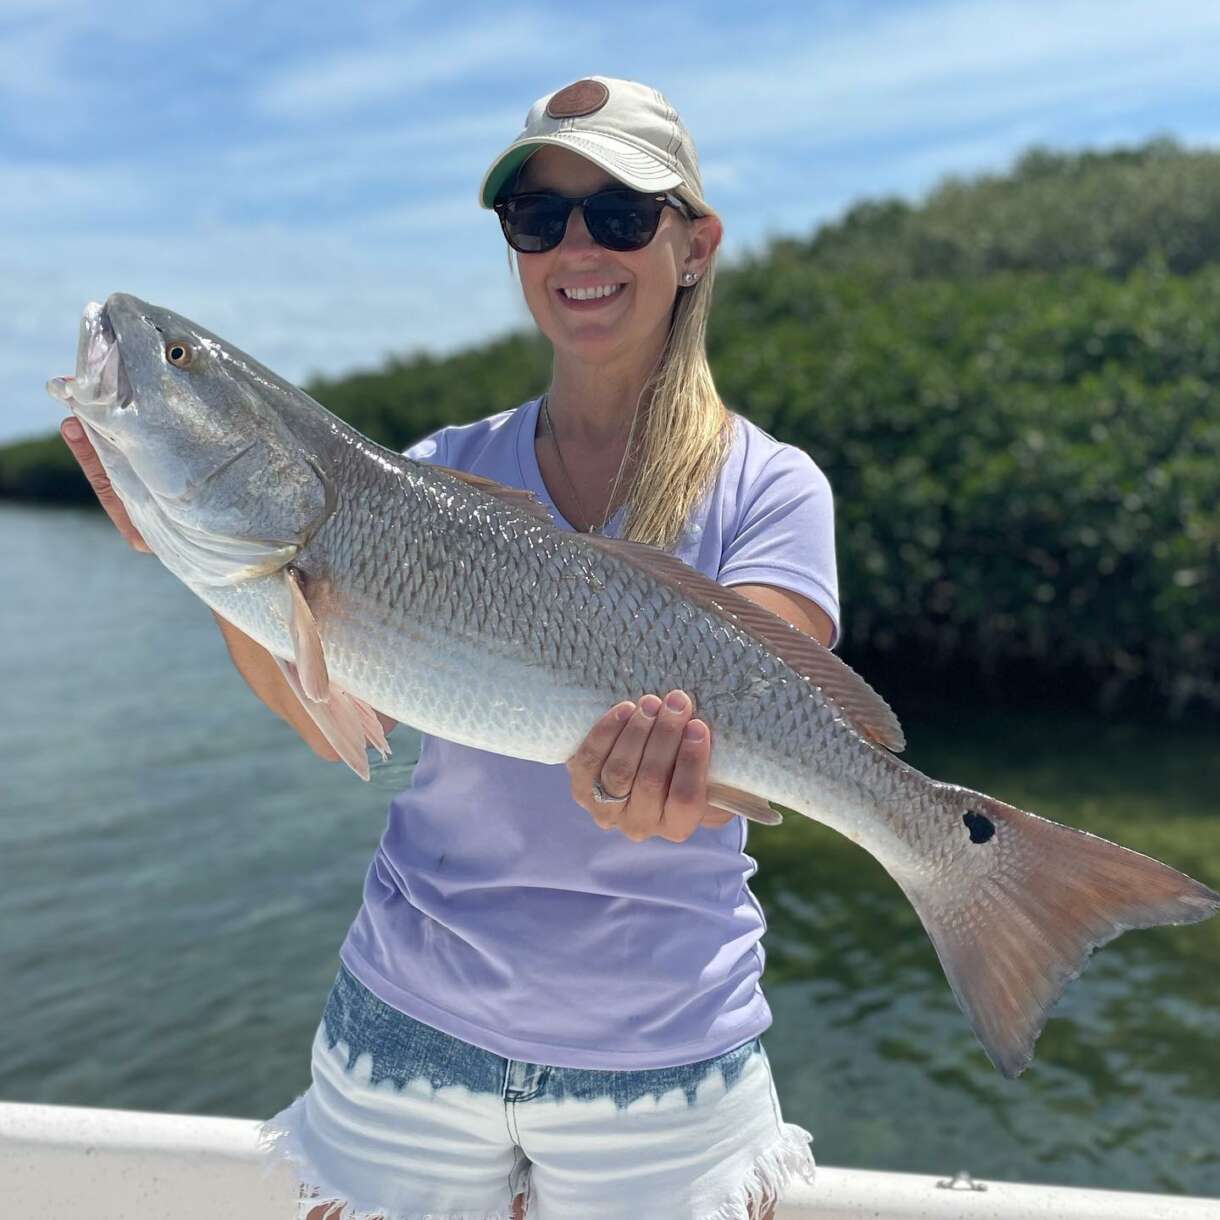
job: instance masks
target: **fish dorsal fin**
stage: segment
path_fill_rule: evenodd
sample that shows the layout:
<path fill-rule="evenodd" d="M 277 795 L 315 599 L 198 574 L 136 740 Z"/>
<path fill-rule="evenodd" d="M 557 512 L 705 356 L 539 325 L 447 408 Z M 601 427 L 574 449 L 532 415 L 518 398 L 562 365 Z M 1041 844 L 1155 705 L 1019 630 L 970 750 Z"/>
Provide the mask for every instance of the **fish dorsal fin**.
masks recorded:
<path fill-rule="evenodd" d="M 528 490 L 509 486 L 488 478 L 436 464 L 428 464 L 428 468 L 459 480 L 504 502 L 527 513 L 536 519 L 552 526 L 554 522 L 547 508 L 534 494 Z"/>
<path fill-rule="evenodd" d="M 859 734 L 897 753 L 906 746 L 901 726 L 889 705 L 861 676 L 826 647 L 779 616 L 732 589 L 717 583 L 675 557 L 649 545 L 583 534 L 580 539 L 622 559 L 677 589 L 684 597 L 731 619 L 735 624 L 771 649 L 786 663 L 817 686 L 842 712 Z"/>

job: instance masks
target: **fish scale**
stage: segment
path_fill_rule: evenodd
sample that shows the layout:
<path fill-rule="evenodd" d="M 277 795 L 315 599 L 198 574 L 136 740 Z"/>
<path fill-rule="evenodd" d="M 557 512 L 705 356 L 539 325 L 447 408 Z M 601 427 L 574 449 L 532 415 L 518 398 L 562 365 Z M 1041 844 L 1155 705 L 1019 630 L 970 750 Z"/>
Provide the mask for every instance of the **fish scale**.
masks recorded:
<path fill-rule="evenodd" d="M 772 800 L 844 833 L 880 861 L 913 904 L 975 1035 L 996 1067 L 1008 1077 L 1025 1070 L 1051 1007 L 1094 950 L 1129 928 L 1198 922 L 1220 910 L 1220 894 L 1159 861 L 966 788 L 930 778 L 894 756 L 904 743 L 893 713 L 867 684 L 835 656 L 752 603 L 650 549 L 561 531 L 512 489 L 416 462 L 377 446 L 250 357 L 176 313 L 117 293 L 82 316 L 76 377 L 55 379 L 47 386 L 80 420 L 132 522 L 168 569 L 222 616 L 277 657 L 289 685 L 344 760 L 367 779 L 365 742 L 383 746 L 373 708 L 435 735 L 484 750 L 552 764 L 569 759 L 595 721 L 616 702 L 681 687 L 712 730 L 708 799 L 762 821 Z M 168 357 L 171 349 L 191 355 L 181 368 Z"/>

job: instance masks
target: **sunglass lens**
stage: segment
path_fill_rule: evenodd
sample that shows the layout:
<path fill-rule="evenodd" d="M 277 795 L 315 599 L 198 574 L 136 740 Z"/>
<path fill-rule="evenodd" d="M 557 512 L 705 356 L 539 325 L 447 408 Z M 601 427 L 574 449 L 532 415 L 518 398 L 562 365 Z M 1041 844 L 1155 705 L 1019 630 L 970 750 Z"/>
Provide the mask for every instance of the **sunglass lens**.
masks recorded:
<path fill-rule="evenodd" d="M 570 209 L 565 200 L 534 196 L 509 199 L 502 215 L 506 235 L 516 250 L 526 253 L 542 252 L 552 249 L 562 241 Z"/>
<path fill-rule="evenodd" d="M 609 249 L 624 251 L 641 249 L 651 241 L 657 230 L 662 205 L 652 200 L 627 193 L 605 192 L 591 200 L 585 210 L 586 223 L 593 239 Z"/>

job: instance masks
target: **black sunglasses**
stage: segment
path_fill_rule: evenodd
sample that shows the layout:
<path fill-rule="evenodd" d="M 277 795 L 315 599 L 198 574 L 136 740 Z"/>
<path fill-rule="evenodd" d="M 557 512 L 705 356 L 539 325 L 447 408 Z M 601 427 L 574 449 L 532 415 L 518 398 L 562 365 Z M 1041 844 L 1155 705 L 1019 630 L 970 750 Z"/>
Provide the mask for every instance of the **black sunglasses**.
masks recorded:
<path fill-rule="evenodd" d="M 649 194 L 625 188 L 607 188 L 582 198 L 571 198 L 550 192 L 520 193 L 497 200 L 493 205 L 509 245 L 520 253 L 546 252 L 558 246 L 563 239 L 570 214 L 575 207 L 581 207 L 586 227 L 594 241 L 605 248 L 617 251 L 632 251 L 644 248 L 655 236 L 663 209 L 670 205 L 689 217 L 691 213 L 683 201 L 671 193 Z"/>

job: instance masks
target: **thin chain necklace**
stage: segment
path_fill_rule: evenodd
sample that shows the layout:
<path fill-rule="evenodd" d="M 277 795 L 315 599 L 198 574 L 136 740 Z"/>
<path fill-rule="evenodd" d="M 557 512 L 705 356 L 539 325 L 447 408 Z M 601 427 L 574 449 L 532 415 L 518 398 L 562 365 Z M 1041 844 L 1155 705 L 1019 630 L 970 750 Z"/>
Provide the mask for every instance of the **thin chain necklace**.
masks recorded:
<path fill-rule="evenodd" d="M 626 447 L 619 466 L 606 510 L 600 525 L 593 525 L 593 516 L 587 510 L 567 467 L 550 414 L 548 402 L 549 394 L 544 394 L 541 405 L 546 428 L 553 442 L 562 472 L 584 520 L 590 523 L 585 529 L 577 532 L 603 533 L 610 518 L 613 504 L 626 460 L 627 452 Z M 632 426 L 633 432 L 635 419 L 633 415 Z"/>

